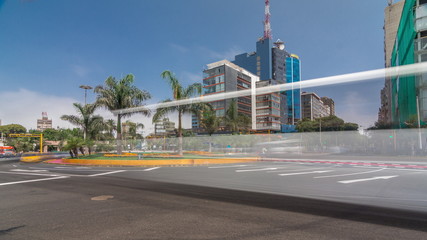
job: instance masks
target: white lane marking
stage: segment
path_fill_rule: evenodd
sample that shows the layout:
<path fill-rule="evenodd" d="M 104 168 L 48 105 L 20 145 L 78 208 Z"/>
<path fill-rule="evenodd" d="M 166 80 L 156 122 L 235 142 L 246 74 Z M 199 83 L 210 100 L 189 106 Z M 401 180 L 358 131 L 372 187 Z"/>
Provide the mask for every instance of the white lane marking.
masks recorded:
<path fill-rule="evenodd" d="M 226 168 L 241 167 L 245 167 L 250 165 L 232 165 L 230 166 L 221 166 L 207 167 L 210 168 L 214 168 L 212 169 L 219 168 Z"/>
<path fill-rule="evenodd" d="M 57 176 L 59 177 L 45 178 L 41 179 L 37 179 L 21 181 L 12 182 L 0 183 L 0 186 L 10 185 L 24 183 L 34 182 L 43 181 L 54 180 L 58 179 L 69 178 L 66 176 Z"/>
<path fill-rule="evenodd" d="M 279 174 L 277 175 L 284 176 L 299 175 L 307 174 L 322 173 L 331 172 L 334 170 L 327 170 L 323 171 L 319 171 L 303 172 L 293 173 Z"/>
<path fill-rule="evenodd" d="M 268 173 L 283 172 L 287 172 L 302 171 L 309 171 L 313 170 L 326 169 L 324 168 L 309 168 L 307 169 L 299 169 L 289 170 L 285 170 L 269 171 Z"/>
<path fill-rule="evenodd" d="M 18 167 L 16 165 L 12 165 L 14 167 Z"/>
<path fill-rule="evenodd" d="M 352 183 L 361 182 L 365 181 L 378 180 L 385 180 L 390 179 L 396 177 L 398 177 L 398 175 L 393 175 L 395 176 L 382 176 L 369 178 L 361 179 L 350 180 L 340 181 L 337 182 L 345 184 Z"/>
<path fill-rule="evenodd" d="M 236 172 L 249 172 L 260 171 L 275 170 L 279 168 L 263 168 L 261 169 L 256 169 L 240 170 L 236 170 Z"/>
<path fill-rule="evenodd" d="M 57 169 L 91 169 L 88 167 L 54 167 Z"/>
<path fill-rule="evenodd" d="M 152 167 L 154 168 L 149 168 L 142 171 L 150 171 L 161 168 L 159 167 Z"/>
<path fill-rule="evenodd" d="M 19 172 L 8 172 L 0 171 L 0 173 L 11 174 L 22 175 L 26 175 L 41 176 L 58 176 L 60 175 L 46 174 L 35 173 Z"/>
<path fill-rule="evenodd" d="M 358 168 L 366 168 L 377 169 L 381 169 L 384 167 L 373 167 L 359 166 L 353 166 L 351 167 Z M 387 169 L 386 167 L 385 169 Z"/>
<path fill-rule="evenodd" d="M 118 171 L 114 171 L 101 173 L 90 175 L 87 176 L 92 177 L 106 175 L 117 173 L 124 172 L 127 170 L 116 170 Z"/>
<path fill-rule="evenodd" d="M 386 169 L 384 168 L 382 169 L 374 170 L 370 171 L 355 173 L 345 174 L 335 175 L 323 176 L 313 177 L 316 178 L 323 178 L 338 177 L 344 176 L 357 175 L 370 173 L 377 172 L 384 170 Z"/>
<path fill-rule="evenodd" d="M 34 173 L 41 172 L 45 172 L 48 170 L 33 170 L 19 169 L 13 169 L 9 171 L 24 172 L 36 172 Z"/>

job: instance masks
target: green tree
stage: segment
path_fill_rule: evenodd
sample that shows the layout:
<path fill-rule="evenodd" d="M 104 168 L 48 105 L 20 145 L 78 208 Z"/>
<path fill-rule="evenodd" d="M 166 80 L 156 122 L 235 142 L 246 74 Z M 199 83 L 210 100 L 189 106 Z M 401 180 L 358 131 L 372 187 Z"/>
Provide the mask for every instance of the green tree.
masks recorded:
<path fill-rule="evenodd" d="M 0 133 L 7 134 L 16 133 L 26 133 L 27 131 L 27 129 L 21 125 L 17 124 L 10 124 L 6 125 L 0 126 Z"/>
<path fill-rule="evenodd" d="M 243 114 L 238 112 L 237 108 L 237 104 L 235 99 L 232 99 L 232 100 L 228 109 L 227 110 L 223 120 L 224 120 L 225 126 L 233 133 L 231 134 L 235 134 L 243 130 L 247 130 L 250 129 L 251 125 L 251 121 L 249 117 Z"/>
<path fill-rule="evenodd" d="M 86 140 L 87 138 L 92 139 L 95 132 L 100 129 L 103 125 L 103 118 L 98 115 L 93 115 L 99 105 L 95 104 L 89 104 L 83 105 L 79 103 L 73 103 L 74 106 L 78 113 L 78 115 L 61 115 L 61 119 L 69 122 L 72 124 L 82 128 L 83 132 L 83 139 Z"/>
<path fill-rule="evenodd" d="M 109 138 L 113 139 L 114 137 L 114 132 L 116 132 L 117 128 L 117 126 L 114 120 L 112 119 L 107 119 L 109 120 L 105 121 L 105 129 L 107 132 Z"/>
<path fill-rule="evenodd" d="M 134 77 L 132 74 L 128 74 L 123 78 L 117 81 L 116 78 L 109 76 L 105 81 L 104 86 L 97 86 L 94 90 L 97 94 L 97 98 L 96 102 L 100 105 L 111 111 L 122 109 L 135 107 L 142 106 L 143 102 L 151 98 L 151 96 L 146 90 L 141 90 L 134 85 Z M 117 125 L 116 129 L 117 133 L 117 153 L 120 154 L 122 153 L 122 123 L 121 121 L 123 117 L 127 117 L 137 113 L 136 111 L 131 113 L 125 113 L 117 114 Z M 146 109 L 138 112 L 139 113 L 141 113 L 146 116 L 150 116 L 150 111 Z"/>
<path fill-rule="evenodd" d="M 326 117 L 318 118 L 313 120 L 307 119 L 303 119 L 298 122 L 296 128 L 298 132 L 316 132 L 323 131 L 321 132 L 334 131 L 354 131 L 358 129 L 358 124 L 354 123 L 347 123 L 342 119 L 336 116 L 328 116 Z"/>
<path fill-rule="evenodd" d="M 133 139 L 134 140 L 142 137 L 141 135 L 137 133 L 138 129 L 143 129 L 144 127 L 145 126 L 141 123 L 135 123 L 129 120 L 122 124 L 124 125 L 122 126 L 126 126 L 127 130 L 125 138 L 129 139 Z"/>
<path fill-rule="evenodd" d="M 208 104 L 202 103 L 195 104 L 179 105 L 168 107 L 162 108 L 158 108 L 155 113 L 152 120 L 153 122 L 157 122 L 167 114 L 177 112 L 178 114 L 178 154 L 182 156 L 182 148 L 183 144 L 182 133 L 182 118 L 184 114 L 189 113 L 193 113 L 199 116 L 202 111 L 208 109 Z M 181 100 L 190 98 L 201 94 L 202 90 L 202 85 L 199 83 L 195 83 L 184 88 L 179 81 L 171 71 L 167 70 L 161 73 L 161 77 L 166 80 L 169 84 L 172 90 L 173 94 L 173 100 Z M 162 102 L 171 102 L 172 100 L 168 99 Z"/>
<path fill-rule="evenodd" d="M 202 117 L 200 120 L 200 125 L 210 136 L 218 130 L 222 119 L 216 116 L 216 112 L 213 110 L 208 110 L 203 112 Z"/>
<path fill-rule="evenodd" d="M 79 152 L 78 154 L 79 149 L 83 147 L 85 145 L 85 141 L 82 139 L 77 137 L 73 137 L 69 139 L 68 138 L 67 142 L 63 148 L 65 150 L 70 152 L 71 157 L 76 158 L 78 158 Z"/>

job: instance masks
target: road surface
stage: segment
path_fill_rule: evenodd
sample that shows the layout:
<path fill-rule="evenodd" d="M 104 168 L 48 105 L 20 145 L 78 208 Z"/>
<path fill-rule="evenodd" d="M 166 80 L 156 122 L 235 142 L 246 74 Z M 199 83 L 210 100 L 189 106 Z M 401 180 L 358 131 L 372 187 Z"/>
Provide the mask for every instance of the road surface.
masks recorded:
<path fill-rule="evenodd" d="M 0 163 L 0 239 L 423 239 L 427 238 L 426 190 L 427 172 L 423 163 L 404 163 L 387 166 L 375 166 L 375 162 L 320 163 L 299 160 L 287 162 L 264 162 L 192 167 L 108 168 L 11 163 Z"/>

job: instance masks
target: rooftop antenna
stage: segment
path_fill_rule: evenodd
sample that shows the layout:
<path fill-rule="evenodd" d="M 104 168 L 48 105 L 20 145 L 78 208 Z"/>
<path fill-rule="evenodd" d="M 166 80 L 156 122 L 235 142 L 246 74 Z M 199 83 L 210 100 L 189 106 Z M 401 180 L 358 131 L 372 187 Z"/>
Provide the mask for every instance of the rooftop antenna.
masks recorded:
<path fill-rule="evenodd" d="M 263 39 L 272 39 L 272 37 L 270 21 L 271 16 L 270 11 L 270 0 L 265 0 L 265 12 L 264 29 L 264 35 Z"/>

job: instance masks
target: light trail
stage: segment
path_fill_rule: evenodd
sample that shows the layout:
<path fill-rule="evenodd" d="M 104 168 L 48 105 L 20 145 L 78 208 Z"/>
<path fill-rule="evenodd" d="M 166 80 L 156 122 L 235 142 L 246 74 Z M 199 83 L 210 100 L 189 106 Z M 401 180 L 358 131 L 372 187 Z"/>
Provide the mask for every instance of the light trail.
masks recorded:
<path fill-rule="evenodd" d="M 388 77 L 398 77 L 407 76 L 424 73 L 427 73 L 427 62 L 419 63 L 408 65 L 360 72 L 334 76 L 305 80 L 295 83 L 288 83 L 269 86 L 254 89 L 250 89 L 232 92 L 220 93 L 207 96 L 204 96 L 181 100 L 147 105 L 138 107 L 123 109 L 112 111 L 114 115 L 137 112 L 149 109 L 153 110 L 161 108 L 205 102 L 209 102 L 252 95 L 253 94 L 259 95 L 285 91 L 293 89 L 307 88 L 324 86 L 359 82 L 371 80 Z"/>

